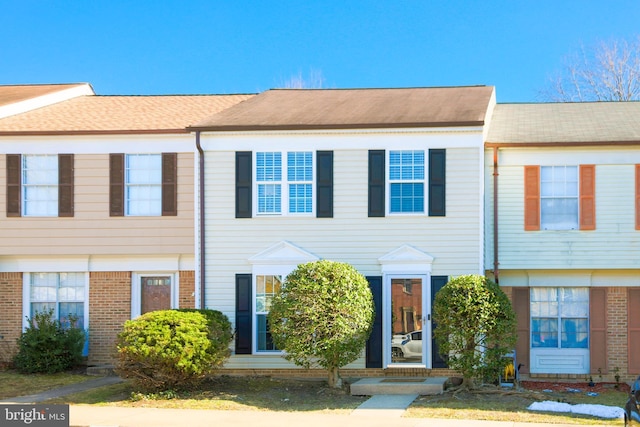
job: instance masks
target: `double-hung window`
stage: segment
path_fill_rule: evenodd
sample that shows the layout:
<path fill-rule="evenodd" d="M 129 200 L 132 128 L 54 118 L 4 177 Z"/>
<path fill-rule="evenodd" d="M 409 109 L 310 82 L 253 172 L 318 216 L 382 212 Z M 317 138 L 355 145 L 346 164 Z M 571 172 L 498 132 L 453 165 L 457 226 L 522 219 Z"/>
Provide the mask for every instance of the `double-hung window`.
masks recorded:
<path fill-rule="evenodd" d="M 162 213 L 162 158 L 160 154 L 127 154 L 125 162 L 125 212 L 126 216 L 160 216 Z"/>
<path fill-rule="evenodd" d="M 23 216 L 58 216 L 58 155 L 22 155 L 22 210 Z"/>
<path fill-rule="evenodd" d="M 536 347 L 563 349 L 587 349 L 589 340 L 589 288 L 531 288 L 531 347 Z"/>
<path fill-rule="evenodd" d="M 267 319 L 273 298 L 277 292 L 281 289 L 283 280 L 283 275 L 255 275 L 255 307 L 256 345 L 255 347 L 257 352 L 279 351 L 273 343 Z"/>
<path fill-rule="evenodd" d="M 29 315 L 32 318 L 38 312 L 52 311 L 55 319 L 59 320 L 63 324 L 69 324 L 70 318 L 74 317 L 77 322 L 74 326 L 85 329 L 86 273 L 28 273 Z"/>
<path fill-rule="evenodd" d="M 542 166 L 540 169 L 540 198 L 541 220 L 541 228 L 548 230 L 573 230 L 578 229 L 579 225 L 578 218 L 579 211 L 578 174 L 578 170 L 577 166 Z"/>
<path fill-rule="evenodd" d="M 412 151 L 390 151 L 389 154 L 389 213 L 424 213 L 425 209 L 425 153 L 421 150 L 414 150 Z"/>
<path fill-rule="evenodd" d="M 256 152 L 257 213 L 261 215 L 302 214 L 309 214 L 313 212 L 313 152 Z"/>

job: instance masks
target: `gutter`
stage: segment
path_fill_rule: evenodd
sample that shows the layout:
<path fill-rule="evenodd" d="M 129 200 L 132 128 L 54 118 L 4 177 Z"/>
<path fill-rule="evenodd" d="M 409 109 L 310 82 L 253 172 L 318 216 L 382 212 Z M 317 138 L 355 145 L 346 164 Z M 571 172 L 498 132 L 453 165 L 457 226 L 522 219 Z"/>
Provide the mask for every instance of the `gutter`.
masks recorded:
<path fill-rule="evenodd" d="M 498 168 L 498 147 L 494 145 L 493 150 L 493 247 L 494 269 L 494 282 L 499 285 L 499 260 L 498 255 L 499 251 L 498 238 L 498 175 L 499 177 Z"/>
<path fill-rule="evenodd" d="M 196 131 L 196 145 L 199 155 L 199 238 L 199 269 L 200 291 L 200 308 L 205 310 L 205 240 L 204 242 L 205 232 L 204 203 L 205 189 L 204 152 L 200 143 L 200 131 Z"/>

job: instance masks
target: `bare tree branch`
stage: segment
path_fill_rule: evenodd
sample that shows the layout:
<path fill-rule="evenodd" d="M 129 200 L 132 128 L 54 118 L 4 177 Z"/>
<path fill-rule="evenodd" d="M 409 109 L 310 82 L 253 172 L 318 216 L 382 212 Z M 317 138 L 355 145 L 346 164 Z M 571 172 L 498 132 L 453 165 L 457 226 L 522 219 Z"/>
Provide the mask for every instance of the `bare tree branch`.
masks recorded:
<path fill-rule="evenodd" d="M 289 78 L 278 85 L 277 87 L 285 89 L 320 89 L 324 87 L 325 79 L 321 70 L 310 68 L 308 75 L 305 77 L 300 70 L 296 75 L 289 76 Z"/>
<path fill-rule="evenodd" d="M 564 67 L 562 71 L 549 79 L 549 85 L 539 93 L 544 100 L 556 102 L 618 101 L 640 100 L 640 36 L 630 41 L 626 40 L 613 40 L 609 42 L 601 41 L 590 47 L 581 46 L 578 52 L 565 57 L 563 61 Z"/>

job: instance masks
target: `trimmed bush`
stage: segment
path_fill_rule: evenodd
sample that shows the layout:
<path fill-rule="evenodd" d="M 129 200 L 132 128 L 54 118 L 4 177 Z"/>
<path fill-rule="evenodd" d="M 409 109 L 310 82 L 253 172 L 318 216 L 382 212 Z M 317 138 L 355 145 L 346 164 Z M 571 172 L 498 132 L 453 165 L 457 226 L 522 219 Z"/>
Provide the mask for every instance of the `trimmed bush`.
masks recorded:
<path fill-rule="evenodd" d="M 21 373 L 56 373 L 70 369 L 78 365 L 82 360 L 82 352 L 86 336 L 84 330 L 73 326 L 67 327 L 53 317 L 53 310 L 36 313 L 33 318 L 28 319 L 28 326 L 17 341 L 18 351 L 14 359 L 14 366 Z M 69 316 L 69 325 L 77 325 L 77 318 Z"/>
<path fill-rule="evenodd" d="M 133 379 L 135 388 L 145 392 L 187 388 L 195 386 L 205 377 L 224 363 L 230 352 L 228 347 L 232 339 L 231 324 L 222 313 L 211 310 L 162 310 L 147 313 L 134 320 L 127 321 L 117 339 L 117 362 L 116 371 L 121 377 Z"/>

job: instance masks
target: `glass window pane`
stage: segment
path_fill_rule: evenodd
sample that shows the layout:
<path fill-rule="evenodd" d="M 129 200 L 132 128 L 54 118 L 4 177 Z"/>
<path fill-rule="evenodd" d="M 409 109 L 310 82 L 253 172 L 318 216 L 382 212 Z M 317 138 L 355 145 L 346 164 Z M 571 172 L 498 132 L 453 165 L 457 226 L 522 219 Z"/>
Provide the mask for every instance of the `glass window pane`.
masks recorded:
<path fill-rule="evenodd" d="M 557 332 L 558 324 L 556 318 L 532 318 L 531 329 L 531 347 L 558 347 L 558 330 Z"/>
<path fill-rule="evenodd" d="M 162 158 L 161 154 L 126 154 L 125 179 L 126 183 L 125 194 L 125 214 L 128 216 L 160 216 L 162 212 Z"/>
<path fill-rule="evenodd" d="M 576 319 L 564 318 L 561 322 L 562 333 L 561 334 L 561 346 L 564 348 L 588 348 L 588 319 Z"/>
<path fill-rule="evenodd" d="M 84 303 L 60 303 L 59 308 L 59 319 L 62 325 L 66 327 L 72 326 L 69 321 L 71 315 L 77 319 L 73 326 L 84 329 Z"/>

